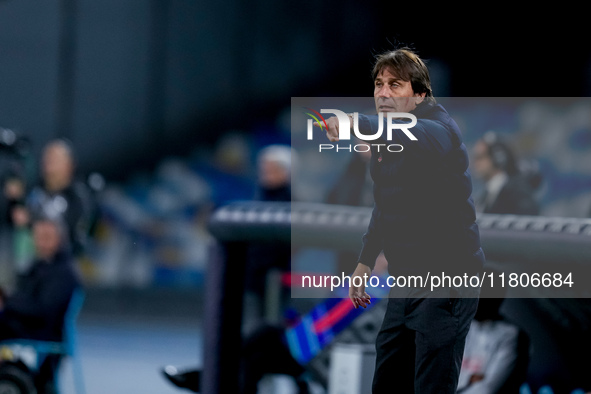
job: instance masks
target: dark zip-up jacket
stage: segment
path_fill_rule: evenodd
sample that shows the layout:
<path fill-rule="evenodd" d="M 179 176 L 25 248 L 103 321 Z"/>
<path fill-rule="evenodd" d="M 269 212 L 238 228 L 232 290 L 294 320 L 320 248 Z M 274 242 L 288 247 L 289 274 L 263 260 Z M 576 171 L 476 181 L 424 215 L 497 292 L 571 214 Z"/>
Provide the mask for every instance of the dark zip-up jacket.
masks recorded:
<path fill-rule="evenodd" d="M 62 336 L 62 330 L 64 323 L 64 317 L 74 290 L 81 285 L 79 278 L 74 268 L 70 254 L 63 252 L 58 252 L 50 262 L 39 260 L 35 261 L 28 272 L 20 278 L 15 292 L 5 300 L 4 318 L 11 324 L 12 328 L 22 338 L 45 340 L 60 340 Z"/>
<path fill-rule="evenodd" d="M 418 139 L 412 142 L 401 130 L 393 130 L 391 140 L 386 140 L 387 116 L 383 117 L 383 133 L 381 138 L 370 143 L 391 145 L 398 144 L 403 146 L 402 152 L 388 152 L 385 146 L 380 146 L 380 152 L 373 146 L 370 170 L 374 185 L 375 204 L 368 229 L 363 238 L 363 245 L 358 261 L 373 268 L 377 257 L 383 249 L 388 248 L 406 256 L 414 255 L 439 257 L 438 265 L 446 264 L 445 256 L 471 256 L 476 253 L 481 253 L 479 234 L 472 197 L 472 185 L 468 167 L 468 155 L 458 126 L 441 105 L 430 102 L 422 102 L 412 113 L 417 117 L 417 124 L 408 130 Z M 379 125 L 379 116 L 359 114 L 359 131 L 364 134 L 375 134 Z M 395 123 L 409 123 L 409 119 L 394 119 Z M 395 146 L 390 150 L 401 150 Z"/>

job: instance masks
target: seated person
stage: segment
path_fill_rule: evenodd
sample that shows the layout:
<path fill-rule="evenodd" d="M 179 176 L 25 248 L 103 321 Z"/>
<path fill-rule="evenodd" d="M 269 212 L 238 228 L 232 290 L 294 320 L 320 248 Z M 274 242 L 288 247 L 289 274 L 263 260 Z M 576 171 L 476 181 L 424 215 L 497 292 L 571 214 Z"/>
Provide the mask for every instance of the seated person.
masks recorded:
<path fill-rule="evenodd" d="M 0 295 L 0 340 L 15 338 L 51 341 L 61 341 L 65 314 L 74 290 L 81 284 L 74 267 L 67 240 L 67 230 L 60 222 L 44 218 L 35 220 L 32 225 L 32 232 L 36 256 L 28 271 L 19 278 L 15 291 L 11 295 Z M 51 379 L 60 357 L 49 357 L 41 368 L 40 374 L 46 381 L 44 385 Z"/>

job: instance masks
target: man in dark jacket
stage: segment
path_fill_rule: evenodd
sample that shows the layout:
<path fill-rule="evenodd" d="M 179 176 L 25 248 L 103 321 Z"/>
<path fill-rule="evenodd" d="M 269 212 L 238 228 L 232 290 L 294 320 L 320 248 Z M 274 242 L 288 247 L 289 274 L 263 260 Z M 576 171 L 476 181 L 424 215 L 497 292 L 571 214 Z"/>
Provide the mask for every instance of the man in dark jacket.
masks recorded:
<path fill-rule="evenodd" d="M 22 338 L 61 341 L 65 314 L 74 290 L 81 284 L 73 266 L 71 256 L 64 245 L 65 229 L 59 222 L 45 219 L 40 219 L 35 221 L 32 228 L 36 254 L 34 261 L 28 271 L 20 277 L 16 289 L 12 294 L 0 297 L 0 339 L 15 338 Z"/>
<path fill-rule="evenodd" d="M 488 131 L 475 145 L 473 151 L 473 164 L 475 176 L 481 178 L 485 183 L 484 193 L 477 200 L 476 209 L 484 213 L 528 215 L 537 215 L 540 209 L 534 196 L 534 189 L 528 179 L 519 170 L 516 156 L 508 143 L 501 138 L 496 132 Z"/>
<path fill-rule="evenodd" d="M 350 297 L 355 307 L 366 307 L 370 301 L 363 279 L 357 287 L 355 277 L 369 277 L 379 254 L 383 251 L 388 263 L 391 276 L 438 274 L 477 274 L 484 263 L 471 193 L 472 187 L 468 167 L 468 156 L 457 125 L 442 106 L 437 104 L 432 95 L 428 70 L 422 60 L 409 49 L 398 49 L 378 56 L 373 72 L 375 105 L 378 113 L 410 113 L 418 119 L 416 125 L 409 130 L 417 140 L 411 140 L 406 133 L 396 130 L 387 138 L 374 139 L 370 169 L 374 185 L 375 206 L 356 268 L 351 280 Z M 377 357 L 373 386 L 373 393 L 454 393 L 457 387 L 465 339 L 478 304 L 478 290 L 470 291 L 470 297 L 457 295 L 461 289 L 446 288 L 435 294 L 418 287 L 393 287 L 382 326 L 376 341 Z M 358 131 L 365 135 L 374 135 L 387 128 L 386 116 L 358 116 Z M 338 118 L 329 118 L 326 136 L 332 141 L 338 141 L 339 123 Z M 399 115 L 387 122 L 410 123 Z M 391 152 L 383 147 L 390 144 L 404 147 Z M 350 115 L 350 128 L 354 126 L 354 118 Z"/>
<path fill-rule="evenodd" d="M 74 269 L 72 258 L 68 248 L 68 239 L 66 227 L 57 220 L 41 219 L 35 219 L 32 228 L 36 256 L 28 271 L 20 277 L 14 292 L 7 296 L 0 292 L 0 340 L 15 338 L 54 341 L 62 341 L 65 314 L 74 291 L 80 284 L 78 276 Z M 35 384 L 39 393 L 51 393 L 55 392 L 54 376 L 59 364 L 60 355 L 49 355 L 41 365 L 35 380 Z"/>

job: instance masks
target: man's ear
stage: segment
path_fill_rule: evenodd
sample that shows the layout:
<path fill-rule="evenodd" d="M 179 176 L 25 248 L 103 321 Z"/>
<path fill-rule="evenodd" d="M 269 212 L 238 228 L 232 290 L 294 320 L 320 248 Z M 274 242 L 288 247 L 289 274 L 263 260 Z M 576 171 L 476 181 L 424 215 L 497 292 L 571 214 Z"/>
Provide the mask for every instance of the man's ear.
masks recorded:
<path fill-rule="evenodd" d="M 418 105 L 423 102 L 426 95 L 426 94 L 424 91 L 423 93 L 415 95 L 415 105 Z"/>

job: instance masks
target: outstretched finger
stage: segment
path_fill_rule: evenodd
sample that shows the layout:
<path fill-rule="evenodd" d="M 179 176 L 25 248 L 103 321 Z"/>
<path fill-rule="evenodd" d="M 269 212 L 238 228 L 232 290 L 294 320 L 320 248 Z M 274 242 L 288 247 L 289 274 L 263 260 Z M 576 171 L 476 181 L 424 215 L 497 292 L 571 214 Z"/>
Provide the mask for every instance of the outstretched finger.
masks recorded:
<path fill-rule="evenodd" d="M 339 141 L 339 140 L 338 136 L 332 135 L 328 130 L 326 133 L 327 137 L 331 142 L 335 142 Z"/>

